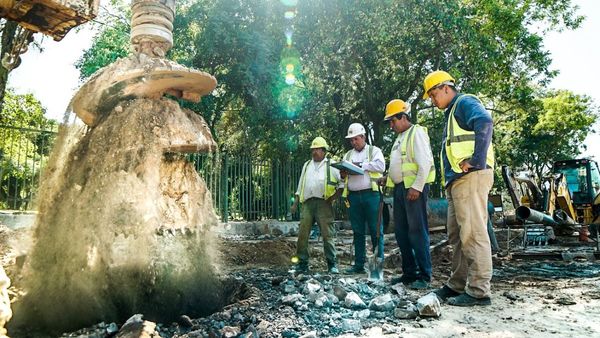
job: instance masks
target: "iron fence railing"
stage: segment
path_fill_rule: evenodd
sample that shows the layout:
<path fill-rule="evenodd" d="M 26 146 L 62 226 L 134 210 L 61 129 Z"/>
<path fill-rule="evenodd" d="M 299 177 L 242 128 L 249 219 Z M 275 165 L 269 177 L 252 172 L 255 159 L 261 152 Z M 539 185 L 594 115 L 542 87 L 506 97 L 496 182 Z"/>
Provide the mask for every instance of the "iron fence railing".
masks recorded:
<path fill-rule="evenodd" d="M 297 186 L 303 163 L 292 162 L 279 159 L 263 160 L 246 156 L 234 156 L 223 153 L 193 154 L 188 157 L 211 191 L 214 207 L 222 221 L 241 220 L 250 221 L 271 219 L 284 220 L 298 220 L 298 214 L 291 214 L 290 209 Z M 0 209 L 21 210 L 31 210 L 35 208 L 33 204 L 45 164 L 57 133 L 56 129 L 40 130 L 0 125 Z M 344 218 L 345 211 L 341 202 L 336 204 L 335 213 L 337 219 Z"/>
<path fill-rule="evenodd" d="M 287 220 L 298 219 L 298 214 L 291 214 L 290 209 L 296 190 L 303 163 L 284 161 L 279 159 L 263 160 L 242 156 L 234 156 L 223 154 L 194 155 L 190 158 L 195 164 L 197 170 L 206 182 L 213 197 L 215 208 L 223 221 L 236 220 L 244 220 L 249 221 L 270 219 Z M 336 210 L 336 215 L 342 216 L 342 210 Z"/>
<path fill-rule="evenodd" d="M 42 172 L 48 158 L 49 152 L 53 144 L 57 131 L 53 128 L 42 130 L 20 127 L 0 125 L 0 209 L 24 210 L 33 209 L 32 201 L 34 201 Z"/>

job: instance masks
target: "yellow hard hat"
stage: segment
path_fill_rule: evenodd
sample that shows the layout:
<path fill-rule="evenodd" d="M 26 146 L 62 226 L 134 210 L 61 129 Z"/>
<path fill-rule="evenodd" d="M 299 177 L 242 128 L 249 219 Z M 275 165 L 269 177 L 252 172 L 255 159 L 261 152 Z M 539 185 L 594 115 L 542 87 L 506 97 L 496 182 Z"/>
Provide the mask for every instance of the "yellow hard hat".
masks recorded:
<path fill-rule="evenodd" d="M 410 107 L 407 103 L 402 100 L 398 99 L 394 99 L 389 102 L 386 106 L 385 112 L 384 121 L 388 121 L 394 116 L 397 114 L 402 113 L 407 113 L 410 111 Z"/>
<path fill-rule="evenodd" d="M 428 92 L 433 88 L 441 84 L 447 84 L 452 85 L 456 82 L 454 78 L 448 73 L 444 71 L 439 70 L 430 73 L 425 77 L 423 85 L 424 85 L 424 92 L 423 99 L 429 98 Z"/>
<path fill-rule="evenodd" d="M 311 146 L 309 147 L 312 149 L 319 148 L 323 148 L 326 150 L 328 149 L 328 145 L 326 141 L 323 137 L 316 137 L 312 142 Z"/>

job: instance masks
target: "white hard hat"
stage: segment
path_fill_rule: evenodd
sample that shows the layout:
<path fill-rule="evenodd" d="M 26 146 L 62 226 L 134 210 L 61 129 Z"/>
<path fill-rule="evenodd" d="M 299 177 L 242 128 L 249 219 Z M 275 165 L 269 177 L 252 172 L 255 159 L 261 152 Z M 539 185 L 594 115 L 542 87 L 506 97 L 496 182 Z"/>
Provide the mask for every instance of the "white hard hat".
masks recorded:
<path fill-rule="evenodd" d="M 349 126 L 347 134 L 348 135 L 344 138 L 352 138 L 359 135 L 365 135 L 366 133 L 366 131 L 363 125 L 359 123 L 353 123 Z"/>

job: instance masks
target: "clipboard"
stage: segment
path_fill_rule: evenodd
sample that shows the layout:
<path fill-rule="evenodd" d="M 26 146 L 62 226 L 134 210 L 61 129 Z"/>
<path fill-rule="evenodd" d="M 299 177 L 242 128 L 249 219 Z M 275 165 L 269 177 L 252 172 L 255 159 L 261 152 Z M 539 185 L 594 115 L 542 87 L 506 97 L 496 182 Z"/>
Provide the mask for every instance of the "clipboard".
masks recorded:
<path fill-rule="evenodd" d="M 348 161 L 344 160 L 343 161 L 332 163 L 331 166 L 335 168 L 340 170 L 344 170 L 348 171 L 349 174 L 354 175 L 364 175 L 365 171 L 361 168 Z"/>

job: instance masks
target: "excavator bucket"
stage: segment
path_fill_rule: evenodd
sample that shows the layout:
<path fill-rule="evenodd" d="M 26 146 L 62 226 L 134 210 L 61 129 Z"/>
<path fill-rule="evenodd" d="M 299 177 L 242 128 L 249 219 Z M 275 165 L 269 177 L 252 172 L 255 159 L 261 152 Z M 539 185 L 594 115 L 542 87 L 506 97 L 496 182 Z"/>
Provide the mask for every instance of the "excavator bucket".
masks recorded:
<path fill-rule="evenodd" d="M 0 17 L 18 22 L 20 25 L 34 32 L 39 32 L 53 37 L 55 41 L 60 41 L 68 32 L 71 29 L 94 18 L 98 12 L 99 0 L 0 0 Z"/>

